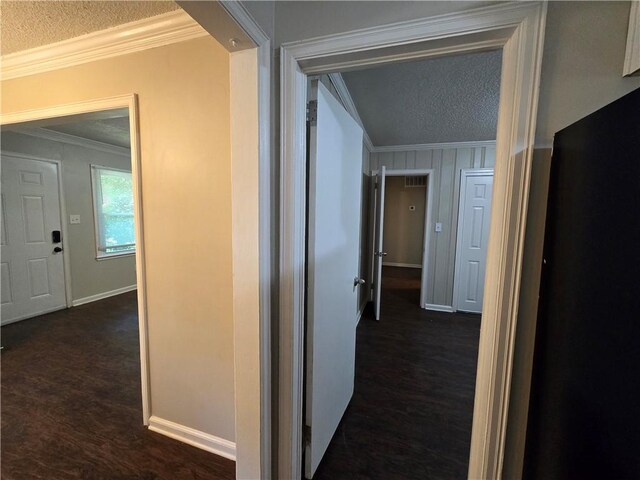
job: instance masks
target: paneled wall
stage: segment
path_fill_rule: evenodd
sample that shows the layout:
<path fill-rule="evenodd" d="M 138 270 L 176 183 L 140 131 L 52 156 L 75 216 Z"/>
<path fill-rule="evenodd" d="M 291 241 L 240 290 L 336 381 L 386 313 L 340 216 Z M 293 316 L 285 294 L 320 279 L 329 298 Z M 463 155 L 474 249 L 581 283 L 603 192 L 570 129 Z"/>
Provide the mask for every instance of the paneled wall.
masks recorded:
<path fill-rule="evenodd" d="M 453 286 L 455 263 L 455 252 L 461 170 L 475 168 L 492 168 L 495 163 L 495 142 L 482 142 L 474 143 L 466 142 L 457 144 L 439 144 L 416 146 L 398 147 L 394 150 L 388 147 L 378 148 L 370 154 L 370 167 L 373 173 L 384 165 L 388 170 L 406 170 L 433 169 L 433 190 L 431 210 L 432 223 L 426 227 L 431 229 L 431 236 L 428 251 L 427 304 L 441 306 L 451 306 L 453 298 Z M 435 232 L 435 223 L 442 223 L 442 232 Z"/>

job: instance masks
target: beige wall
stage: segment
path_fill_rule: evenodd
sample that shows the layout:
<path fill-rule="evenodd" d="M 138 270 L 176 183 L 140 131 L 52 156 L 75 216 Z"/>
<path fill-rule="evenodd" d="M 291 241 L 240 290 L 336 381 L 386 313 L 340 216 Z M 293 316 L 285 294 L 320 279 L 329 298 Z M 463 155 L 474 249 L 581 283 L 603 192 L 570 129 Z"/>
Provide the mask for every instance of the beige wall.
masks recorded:
<path fill-rule="evenodd" d="M 2 112 L 12 112 L 133 93 L 139 94 L 139 108 L 146 263 L 152 415 L 234 441 L 234 375 L 232 293 L 230 124 L 228 53 L 211 38 L 203 38 L 46 73 L 2 82 Z"/>
<path fill-rule="evenodd" d="M 428 250 L 429 254 L 426 293 L 426 302 L 433 305 L 451 306 L 453 299 L 453 289 L 460 181 L 462 169 L 481 168 L 492 168 L 495 163 L 495 146 L 462 147 L 457 148 L 453 145 L 449 148 L 412 151 L 378 152 L 370 155 L 370 165 L 372 170 L 377 170 L 384 165 L 389 170 L 433 169 L 432 186 L 432 217 L 431 234 Z M 442 223 L 442 231 L 435 233 L 434 228 L 435 222 Z"/>
<path fill-rule="evenodd" d="M 67 217 L 61 220 L 67 224 L 68 238 L 64 239 L 65 254 L 70 256 L 72 300 L 77 300 L 131 286 L 136 284 L 135 259 L 133 255 L 122 257 L 114 257 L 100 261 L 96 260 L 96 245 L 90 165 L 94 164 L 131 171 L 130 156 L 119 155 L 89 148 L 11 132 L 2 132 L 0 145 L 3 150 L 16 153 L 21 153 L 49 159 L 61 161 L 63 186 Z M 70 225 L 68 215 L 77 214 L 81 216 L 81 223 Z"/>
<path fill-rule="evenodd" d="M 393 177 L 386 178 L 383 239 L 384 251 L 388 253 L 384 260 L 384 264 L 391 264 L 396 263 L 420 267 L 422 266 L 422 256 L 424 232 L 426 197 L 426 187 L 405 187 L 405 177 Z M 415 210 L 410 210 L 409 206 L 414 206 Z"/>

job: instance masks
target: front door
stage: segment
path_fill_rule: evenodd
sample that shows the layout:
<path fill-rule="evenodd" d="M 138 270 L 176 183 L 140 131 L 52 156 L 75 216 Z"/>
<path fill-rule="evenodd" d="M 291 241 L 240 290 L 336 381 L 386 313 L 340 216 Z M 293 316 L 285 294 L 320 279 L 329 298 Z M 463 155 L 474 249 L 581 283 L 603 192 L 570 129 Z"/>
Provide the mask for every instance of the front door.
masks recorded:
<path fill-rule="evenodd" d="M 48 162 L 18 157 L 3 153 L 1 157 L 1 263 L 1 323 L 5 324 L 67 307 L 66 301 L 61 230 L 60 201 L 57 164 Z"/>
<path fill-rule="evenodd" d="M 308 260 L 307 293 L 306 400 L 305 422 L 307 429 L 305 451 L 305 477 L 312 478 L 352 397 L 354 387 L 357 311 L 360 283 L 358 276 L 361 197 L 363 132 L 361 128 L 342 106 L 322 84 L 313 81 L 311 91 L 312 102 L 310 109 L 312 116 L 309 127 Z"/>

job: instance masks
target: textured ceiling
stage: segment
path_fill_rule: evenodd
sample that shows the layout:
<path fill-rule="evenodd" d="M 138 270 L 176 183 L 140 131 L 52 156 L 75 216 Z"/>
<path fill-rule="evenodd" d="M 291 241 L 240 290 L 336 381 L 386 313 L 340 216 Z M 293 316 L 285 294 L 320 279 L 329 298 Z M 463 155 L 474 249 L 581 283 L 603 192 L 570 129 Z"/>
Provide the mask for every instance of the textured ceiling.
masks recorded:
<path fill-rule="evenodd" d="M 496 134 L 501 64 L 501 50 L 437 58 L 390 65 L 365 70 L 342 73 L 343 77 L 369 136 L 375 146 L 399 145 L 486 140 L 495 140 Z"/>
<path fill-rule="evenodd" d="M 111 118 L 96 120 L 85 120 L 74 123 L 65 123 L 60 125 L 46 126 L 47 129 L 105 143 L 122 147 L 130 148 L 129 117 L 123 117 Z"/>
<path fill-rule="evenodd" d="M 1 51 L 2 55 L 61 41 L 81 35 L 168 12 L 180 8 L 177 4 L 171 1 L 11 1 L 1 0 L 0 5 L 0 32 Z"/>

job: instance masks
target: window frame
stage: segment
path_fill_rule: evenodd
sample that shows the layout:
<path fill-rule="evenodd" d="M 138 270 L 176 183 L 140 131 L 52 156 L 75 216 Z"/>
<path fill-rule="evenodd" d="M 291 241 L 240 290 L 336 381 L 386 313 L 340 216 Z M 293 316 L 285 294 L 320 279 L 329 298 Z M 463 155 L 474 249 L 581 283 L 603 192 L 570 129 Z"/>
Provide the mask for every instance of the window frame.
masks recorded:
<path fill-rule="evenodd" d="M 99 171 L 102 170 L 130 174 L 132 182 L 132 196 L 134 195 L 133 182 L 133 175 L 131 170 L 122 169 L 96 164 L 90 164 L 91 188 L 91 192 L 94 222 L 95 253 L 95 257 L 97 261 L 136 255 L 137 245 L 135 242 L 135 221 L 134 224 L 134 249 L 120 252 L 113 252 L 109 253 L 105 251 L 101 250 L 101 246 L 102 232 L 104 231 L 102 209 L 99 209 L 99 201 L 102 197 L 102 186 L 100 182 L 100 176 Z M 133 217 L 136 214 L 132 213 Z"/>

